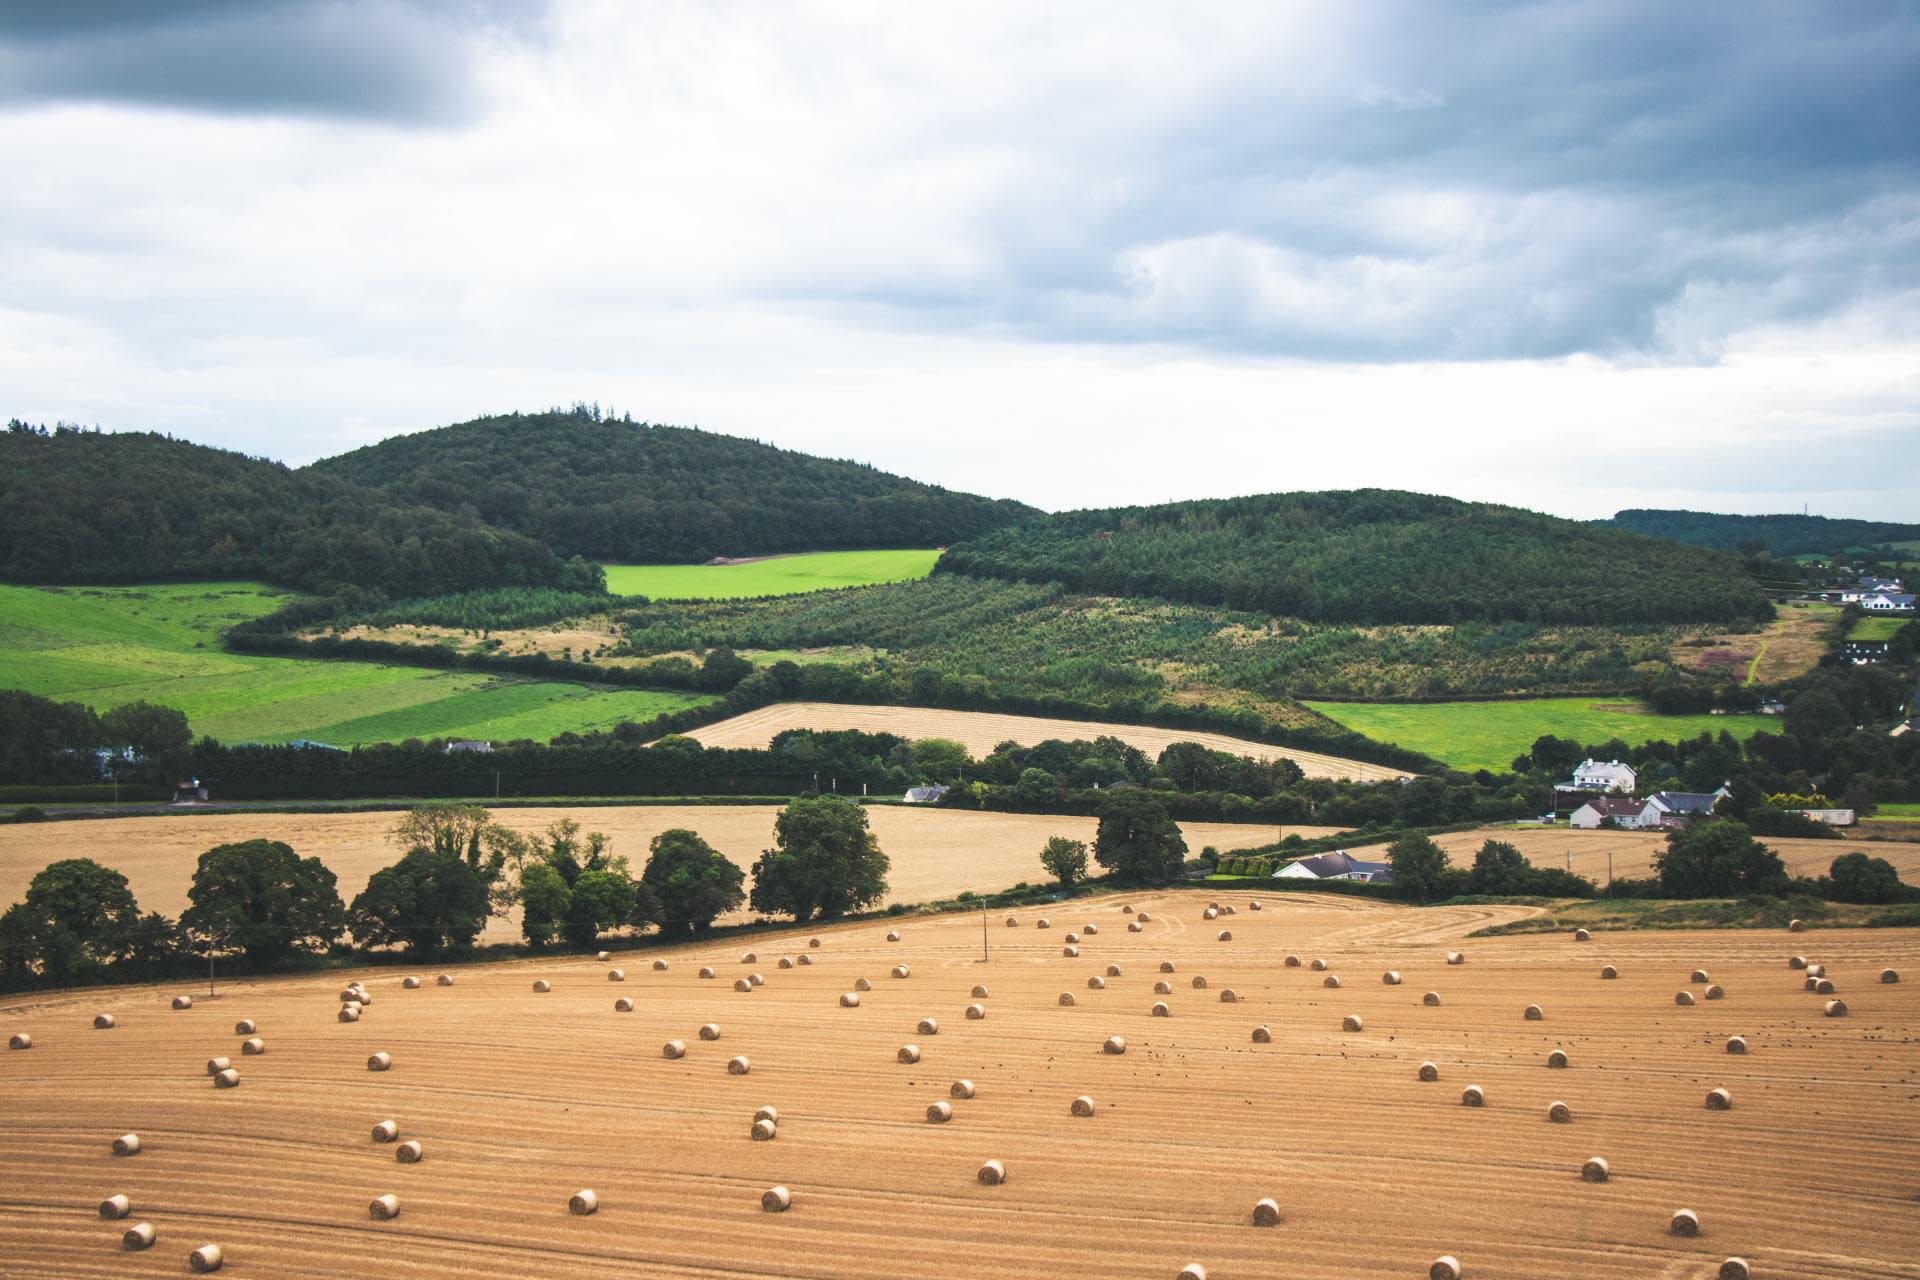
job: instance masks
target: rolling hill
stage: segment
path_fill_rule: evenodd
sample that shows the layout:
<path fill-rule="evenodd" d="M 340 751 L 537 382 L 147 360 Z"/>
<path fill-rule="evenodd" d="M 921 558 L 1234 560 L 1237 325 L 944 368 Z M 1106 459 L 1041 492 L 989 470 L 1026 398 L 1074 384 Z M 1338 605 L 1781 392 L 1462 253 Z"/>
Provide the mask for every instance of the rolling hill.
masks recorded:
<path fill-rule="evenodd" d="M 1717 550 L 1737 551 L 1745 544 L 1759 542 L 1776 557 L 1841 554 L 1851 548 L 1876 549 L 1883 546 L 1920 541 L 1920 525 L 1811 516 L 1798 514 L 1732 515 L 1685 510 L 1631 509 L 1619 512 L 1604 524 L 1628 531 Z"/>
<path fill-rule="evenodd" d="M 935 572 L 1046 583 L 1104 595 L 1154 597 L 1336 623 L 1532 622 L 1561 624 L 1722 622 L 1771 616 L 1765 595 L 1732 557 L 1515 508 L 1398 491 L 1360 490 L 1292 493 L 1064 513 L 1032 519 L 952 547 Z"/>
<path fill-rule="evenodd" d="M 311 465 L 309 473 L 379 489 L 394 501 L 477 518 L 537 539 L 561 555 L 612 561 L 676 563 L 794 551 L 945 546 L 1038 513 L 1022 504 L 949 491 L 847 461 L 832 460 L 701 430 L 601 419 L 589 410 L 491 417 L 398 437 Z"/>

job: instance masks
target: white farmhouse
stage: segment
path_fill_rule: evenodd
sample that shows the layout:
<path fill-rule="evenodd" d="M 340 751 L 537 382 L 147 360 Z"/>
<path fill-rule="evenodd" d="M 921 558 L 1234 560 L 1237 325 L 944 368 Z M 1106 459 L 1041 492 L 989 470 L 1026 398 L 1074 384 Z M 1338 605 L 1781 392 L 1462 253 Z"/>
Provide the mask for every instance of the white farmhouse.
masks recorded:
<path fill-rule="evenodd" d="M 1620 761 L 1602 762 L 1589 758 L 1574 769 L 1572 789 L 1631 794 L 1636 786 L 1636 773 L 1632 767 Z"/>

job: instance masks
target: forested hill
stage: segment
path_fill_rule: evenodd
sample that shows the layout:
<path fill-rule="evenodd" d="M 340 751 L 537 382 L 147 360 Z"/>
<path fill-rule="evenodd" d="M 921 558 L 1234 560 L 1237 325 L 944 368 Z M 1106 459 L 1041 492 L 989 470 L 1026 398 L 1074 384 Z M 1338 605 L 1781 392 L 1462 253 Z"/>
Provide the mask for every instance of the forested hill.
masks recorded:
<path fill-rule="evenodd" d="M 1582 623 L 1730 621 L 1771 616 L 1765 596 L 1734 557 L 1517 509 L 1397 491 L 1364 490 L 1278 494 L 1137 508 L 1076 511 L 1031 520 L 955 546 L 942 557 L 935 571 L 1063 584 L 1093 594 L 1156 596 L 1330 622 L 1421 623 L 1471 620 Z"/>
<path fill-rule="evenodd" d="M 699 562 L 709 558 L 806 550 L 945 546 L 1037 513 L 1021 504 L 948 491 L 851 462 L 830 460 L 726 435 L 608 419 L 579 410 L 487 418 L 395 438 L 314 464 L 310 471 L 380 488 L 396 499 L 469 514 L 538 539 L 560 554 L 630 562 Z"/>
<path fill-rule="evenodd" d="M 206 578 L 254 578 L 320 592 L 351 584 L 400 595 L 421 595 L 511 585 L 601 590 L 604 579 L 597 565 L 568 565 L 532 538 L 487 527 L 471 517 L 393 503 L 389 497 L 333 478 L 291 471 L 277 463 L 148 433 L 106 433 L 60 428 L 50 432 L 16 422 L 0 435 L 0 579 L 15 582 L 77 583 Z"/>
<path fill-rule="evenodd" d="M 1876 549 L 1888 544 L 1920 540 L 1920 524 L 1903 524 L 1791 514 L 1759 515 L 1731 515 L 1685 510 L 1631 509 L 1621 511 L 1602 524 L 1672 541 L 1726 551 L 1738 551 L 1754 543 L 1762 543 L 1771 554 L 1782 558 L 1805 554 L 1838 555 L 1852 548 Z"/>

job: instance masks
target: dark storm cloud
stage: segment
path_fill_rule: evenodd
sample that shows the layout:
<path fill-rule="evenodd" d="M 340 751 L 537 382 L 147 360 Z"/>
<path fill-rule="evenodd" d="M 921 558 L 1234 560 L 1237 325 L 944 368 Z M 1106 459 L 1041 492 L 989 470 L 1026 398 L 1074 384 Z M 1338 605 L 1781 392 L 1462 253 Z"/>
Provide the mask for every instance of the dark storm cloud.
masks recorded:
<path fill-rule="evenodd" d="M 0 106 L 66 101 L 119 102 L 231 114 L 271 114 L 353 118 L 411 124 L 459 122 L 480 106 L 470 70 L 476 36 L 504 20 L 522 21 L 534 13 L 532 6 L 343 0 L 303 3 L 286 0 L 17 0 L 0 6 Z"/>

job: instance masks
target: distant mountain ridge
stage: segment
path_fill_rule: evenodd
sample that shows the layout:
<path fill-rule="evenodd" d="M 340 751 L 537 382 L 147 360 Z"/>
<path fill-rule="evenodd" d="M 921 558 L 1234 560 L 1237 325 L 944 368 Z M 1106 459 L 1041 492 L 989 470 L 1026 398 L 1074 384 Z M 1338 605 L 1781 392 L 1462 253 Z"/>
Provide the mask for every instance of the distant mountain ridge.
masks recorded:
<path fill-rule="evenodd" d="M 1803 554 L 1836 555 L 1855 547 L 1872 549 L 1888 544 L 1920 540 L 1920 525 L 1794 514 L 1732 515 L 1677 509 L 1627 509 L 1596 523 L 1681 543 L 1725 551 L 1737 551 L 1750 542 L 1762 542 L 1773 555 L 1784 558 Z"/>
<path fill-rule="evenodd" d="M 1103 595 L 1159 597 L 1320 621 L 1372 624 L 1482 622 L 1595 623 L 1733 622 L 1771 617 L 1766 595 L 1732 556 L 1514 508 L 1387 489 L 1290 493 L 1064 513 L 1040 517 L 952 546 L 935 571 L 1067 585 L 1070 589 Z"/>
<path fill-rule="evenodd" d="M 633 562 L 697 562 L 713 558 L 818 550 L 945 546 L 1039 514 L 1023 504 L 956 492 L 889 474 L 859 463 L 826 459 L 745 439 L 692 429 L 599 418 L 595 411 L 579 410 L 497 416 L 405 435 L 312 464 L 308 472 L 377 489 L 396 501 L 464 514 L 537 539 L 560 555 Z"/>

